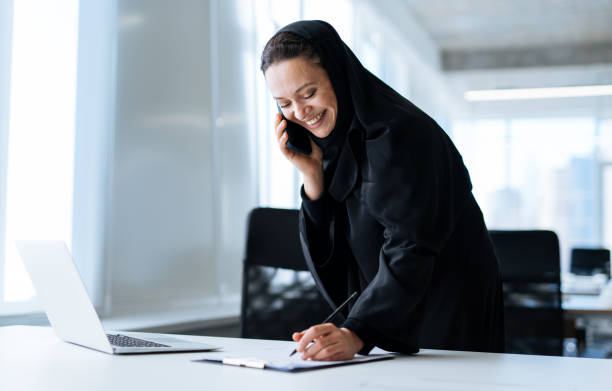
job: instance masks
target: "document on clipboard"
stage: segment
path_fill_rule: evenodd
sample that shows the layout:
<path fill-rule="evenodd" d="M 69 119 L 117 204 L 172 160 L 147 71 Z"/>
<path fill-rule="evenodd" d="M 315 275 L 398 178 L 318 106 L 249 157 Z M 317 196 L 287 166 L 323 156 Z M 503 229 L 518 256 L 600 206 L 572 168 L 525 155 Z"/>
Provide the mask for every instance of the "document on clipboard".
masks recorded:
<path fill-rule="evenodd" d="M 250 368 L 265 369 L 269 369 L 287 372 L 298 372 L 326 368 L 340 366 L 357 364 L 390 359 L 394 358 L 395 354 L 374 354 L 365 356 L 361 355 L 356 355 L 352 360 L 332 361 L 324 361 L 302 360 L 298 354 L 288 358 L 286 349 L 264 349 L 257 351 L 231 352 L 215 352 L 207 353 L 200 359 L 192 360 L 195 362 L 204 362 L 238 366 Z"/>

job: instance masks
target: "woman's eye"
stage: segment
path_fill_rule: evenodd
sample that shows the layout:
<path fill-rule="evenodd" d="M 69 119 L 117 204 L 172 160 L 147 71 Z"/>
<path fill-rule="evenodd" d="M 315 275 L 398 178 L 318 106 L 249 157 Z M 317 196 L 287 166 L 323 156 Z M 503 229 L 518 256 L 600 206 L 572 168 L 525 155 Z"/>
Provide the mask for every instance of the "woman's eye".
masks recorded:
<path fill-rule="evenodd" d="M 289 103 L 281 103 L 279 105 L 281 108 L 285 108 L 289 106 Z"/>
<path fill-rule="evenodd" d="M 310 98 L 314 96 L 316 92 L 316 90 L 312 90 L 307 96 L 305 96 L 306 99 Z"/>

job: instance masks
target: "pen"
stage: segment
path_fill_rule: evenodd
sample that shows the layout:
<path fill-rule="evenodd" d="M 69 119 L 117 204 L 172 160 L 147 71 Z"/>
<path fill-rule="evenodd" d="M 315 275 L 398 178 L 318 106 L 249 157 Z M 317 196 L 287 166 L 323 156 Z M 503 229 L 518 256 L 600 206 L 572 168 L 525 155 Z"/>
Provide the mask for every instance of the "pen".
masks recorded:
<path fill-rule="evenodd" d="M 354 292 L 339 306 L 324 320 L 320 323 L 326 323 L 329 321 L 341 310 L 356 296 L 357 296 L 357 292 Z M 289 356 L 290 357 L 294 355 L 297 351 L 297 349 L 294 349 Z"/>

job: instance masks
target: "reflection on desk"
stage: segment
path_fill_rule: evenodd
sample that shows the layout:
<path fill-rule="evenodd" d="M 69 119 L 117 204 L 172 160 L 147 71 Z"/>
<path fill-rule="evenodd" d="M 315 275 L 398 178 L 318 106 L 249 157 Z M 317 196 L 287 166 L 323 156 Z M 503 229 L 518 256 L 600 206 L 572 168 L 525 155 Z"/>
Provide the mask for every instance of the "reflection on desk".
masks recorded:
<path fill-rule="evenodd" d="M 598 274 L 590 276 L 577 275 L 568 273 L 562 275 L 562 282 L 561 289 L 564 294 L 579 295 L 593 295 L 597 296 L 608 281 L 608 276 L 603 274 Z"/>
<path fill-rule="evenodd" d="M 562 306 L 566 314 L 571 316 L 574 315 L 595 315 L 612 316 L 612 303 L 608 303 L 600 300 L 599 296 L 576 295 L 572 294 L 564 294 L 563 297 Z"/>
<path fill-rule="evenodd" d="M 276 389 L 281 390 L 322 390 L 327 389 L 350 390 L 468 390 L 472 391 L 485 390 L 609 390 L 612 380 L 612 361 L 591 359 L 432 350 L 424 350 L 415 356 L 404 356 L 391 360 L 321 370 L 299 374 L 290 374 L 273 371 L 240 368 L 213 364 L 205 365 L 190 361 L 202 357 L 202 353 L 184 353 L 129 356 L 113 356 L 66 343 L 57 339 L 51 329 L 43 327 L 12 326 L 0 328 L 0 369 L 0 390 L 142 390 L 221 390 L 252 391 Z M 284 347 L 289 351 L 295 346 L 292 342 L 210 337 L 182 336 L 184 338 L 222 346 L 228 351 L 269 347 Z"/>
<path fill-rule="evenodd" d="M 564 310 L 565 326 L 565 334 L 566 338 L 575 338 L 576 354 L 583 357 L 595 357 L 604 358 L 609 357 L 612 352 L 612 305 L 606 300 L 602 300 L 597 296 L 573 295 L 564 294 L 562 305 Z"/>

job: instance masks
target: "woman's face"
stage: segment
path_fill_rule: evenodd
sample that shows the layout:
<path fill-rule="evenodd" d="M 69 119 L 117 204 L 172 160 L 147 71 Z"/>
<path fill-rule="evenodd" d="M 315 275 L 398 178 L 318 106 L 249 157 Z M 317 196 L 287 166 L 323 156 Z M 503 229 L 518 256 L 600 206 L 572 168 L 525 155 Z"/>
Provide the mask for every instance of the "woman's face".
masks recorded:
<path fill-rule="evenodd" d="M 318 64 L 304 57 L 297 57 L 291 59 L 279 61 L 269 66 L 265 73 L 266 83 L 273 96 L 278 103 L 284 115 L 288 120 L 298 123 L 319 138 L 327 137 L 334 128 L 336 122 L 338 106 L 336 96 L 326 71 Z"/>

